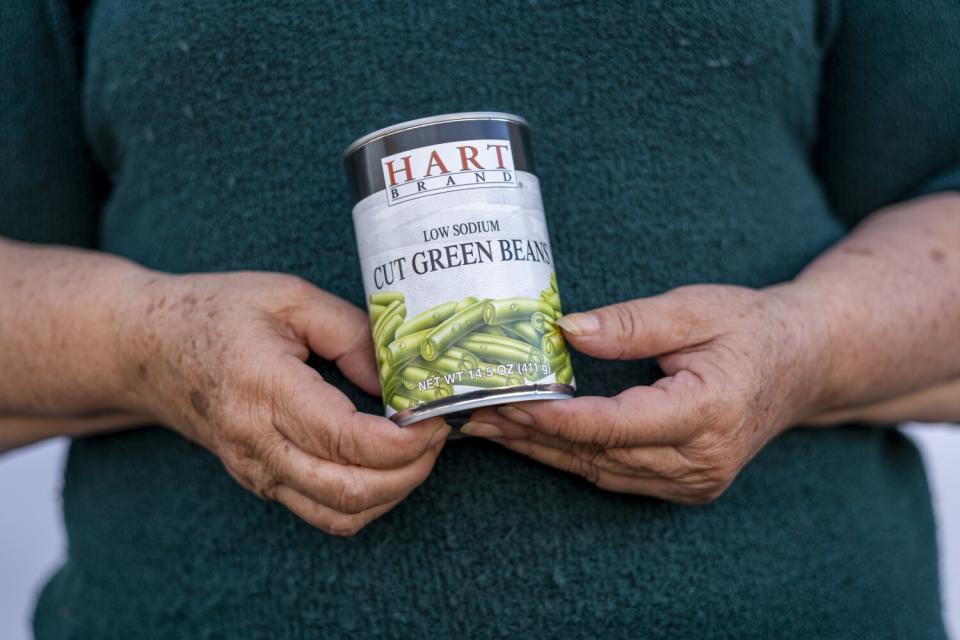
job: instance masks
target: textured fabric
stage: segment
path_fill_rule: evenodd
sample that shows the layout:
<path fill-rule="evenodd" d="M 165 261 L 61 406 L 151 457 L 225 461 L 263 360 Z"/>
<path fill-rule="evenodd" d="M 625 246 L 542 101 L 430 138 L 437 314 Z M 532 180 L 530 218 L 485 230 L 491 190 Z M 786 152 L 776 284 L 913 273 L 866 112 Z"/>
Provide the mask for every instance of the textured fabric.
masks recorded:
<path fill-rule="evenodd" d="M 393 122 L 443 112 L 494 109 L 529 118 L 565 307 L 575 311 L 701 281 L 761 286 L 790 278 L 872 209 L 914 193 L 957 187 L 960 133 L 957 43 L 960 9 L 953 0 L 898 0 L 590 3 L 504 0 L 488 3 L 98 1 L 86 17 L 82 83 L 61 47 L 77 41 L 63 4 L 6 0 L 0 97 L 30 106 L 3 114 L 0 233 L 44 239 L 29 218 L 34 210 L 60 213 L 48 237 L 63 242 L 56 225 L 99 223 L 98 247 L 171 272 L 264 269 L 295 273 L 357 303 L 363 298 L 339 153 L 353 138 Z M 451 442 L 428 481 L 398 508 L 351 539 L 336 539 L 310 528 L 280 506 L 263 503 L 234 484 L 215 457 L 162 428 L 77 440 L 72 445 L 63 489 L 69 558 L 43 591 L 35 616 L 37 638 L 561 637 L 566 638 L 942 638 L 935 532 L 925 475 L 918 453 L 898 431 L 851 427 L 787 433 L 769 445 L 716 504 L 695 509 L 606 492 L 483 442 Z M 652 362 L 602 362 L 574 356 L 582 393 L 609 394 L 660 375 Z M 112 181 L 105 205 L 98 206 L 95 173 L 77 145 L 80 117 L 92 157 Z M 322 362 L 319 369 L 369 412 L 381 409 Z M 5 170 L 21 162 L 62 172 L 25 191 L 31 172 Z M 32 141 L 13 150 L 24 126 L 36 132 Z"/>
<path fill-rule="evenodd" d="M 0 133 L 0 233 L 23 240 L 89 246 L 95 242 L 100 188 L 102 182 L 84 146 L 79 105 L 79 61 L 76 55 L 78 43 L 71 14 L 60 6 L 48 11 L 44 2 L 0 2 Z"/>

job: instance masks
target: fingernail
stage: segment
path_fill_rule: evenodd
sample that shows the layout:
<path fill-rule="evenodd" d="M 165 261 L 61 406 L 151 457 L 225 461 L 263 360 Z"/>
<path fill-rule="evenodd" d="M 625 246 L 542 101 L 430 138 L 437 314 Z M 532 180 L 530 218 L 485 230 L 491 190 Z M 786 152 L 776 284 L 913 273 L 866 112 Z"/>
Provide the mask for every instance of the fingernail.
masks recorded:
<path fill-rule="evenodd" d="M 460 428 L 461 432 L 474 437 L 493 438 L 498 438 L 503 436 L 503 431 L 497 426 L 487 423 L 469 421 Z"/>
<path fill-rule="evenodd" d="M 526 412 L 510 405 L 497 407 L 498 412 L 505 417 L 524 426 L 533 426 L 535 422 L 532 416 Z"/>
<path fill-rule="evenodd" d="M 599 330 L 599 322 L 594 315 L 587 313 L 575 313 L 566 315 L 560 317 L 556 322 L 559 326 L 569 333 L 575 336 L 580 336 L 592 334 Z"/>

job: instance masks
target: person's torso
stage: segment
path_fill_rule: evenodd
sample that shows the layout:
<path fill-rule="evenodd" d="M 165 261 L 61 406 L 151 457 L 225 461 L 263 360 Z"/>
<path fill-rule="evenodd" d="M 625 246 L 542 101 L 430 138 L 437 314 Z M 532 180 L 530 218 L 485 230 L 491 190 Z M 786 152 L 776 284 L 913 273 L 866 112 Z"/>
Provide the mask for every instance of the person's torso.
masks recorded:
<path fill-rule="evenodd" d="M 102 0 L 92 9 L 86 46 L 84 107 L 88 137 L 114 184 L 101 223 L 101 247 L 161 270 L 180 272 L 257 269 L 295 273 L 352 302 L 363 300 L 341 152 L 355 137 L 410 118 L 460 111 L 498 110 L 528 118 L 565 308 L 586 309 L 702 281 L 762 286 L 789 279 L 846 231 L 831 213 L 812 167 L 822 66 L 830 22 L 818 3 L 767 0 L 591 3 L 505 0 L 491 3 L 134 2 Z M 213 456 L 161 429 L 77 441 L 71 455 L 64 497 L 72 559 L 43 595 L 39 627 L 59 621 L 56 608 L 82 592 L 119 630 L 149 623 L 159 636 L 195 628 L 200 637 L 424 636 L 517 635 L 564 637 L 876 637 L 883 630 L 940 637 L 931 518 L 920 459 L 898 434 L 854 429 L 790 433 L 771 444 L 714 506 L 694 510 L 601 490 L 481 442 L 450 442 L 434 474 L 409 500 L 351 540 L 333 539 L 236 487 Z M 652 362 L 611 363 L 574 357 L 580 393 L 611 394 L 659 375 Z M 352 390 L 332 368 L 323 368 L 365 411 L 380 411 L 379 401 Z M 74 629 L 95 629 L 91 616 L 73 610 Z M 902 584 L 922 584 L 904 605 Z"/>

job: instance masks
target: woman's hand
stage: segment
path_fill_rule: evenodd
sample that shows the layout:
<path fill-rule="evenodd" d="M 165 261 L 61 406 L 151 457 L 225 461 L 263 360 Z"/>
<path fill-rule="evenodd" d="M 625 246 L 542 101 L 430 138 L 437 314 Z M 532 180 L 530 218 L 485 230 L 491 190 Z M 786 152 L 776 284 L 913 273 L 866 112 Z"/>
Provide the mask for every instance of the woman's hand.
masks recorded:
<path fill-rule="evenodd" d="M 960 421 L 956 391 L 960 375 L 960 250 L 960 194 L 948 193 L 917 198 L 876 212 L 786 284 L 759 291 L 729 286 L 689 286 L 658 296 L 567 316 L 559 321 L 572 345 L 594 357 L 630 359 L 656 357 L 666 376 L 652 386 L 630 388 L 614 398 L 586 397 L 562 401 L 528 403 L 476 412 L 465 432 L 495 438 L 507 447 L 551 465 L 583 475 L 605 489 L 660 497 L 684 503 L 703 503 L 718 497 L 757 451 L 782 430 L 796 424 L 826 424 L 845 419 L 889 420 L 926 419 Z"/>
<path fill-rule="evenodd" d="M 426 479 L 450 429 L 439 419 L 403 428 L 382 417 L 359 413 L 348 398 L 305 363 L 311 351 L 336 363 L 345 376 L 372 395 L 379 391 L 366 314 L 356 307 L 297 278 L 277 274 L 239 273 L 164 277 L 152 273 L 125 311 L 118 332 L 118 354 L 129 386 L 123 404 L 170 427 L 216 454 L 239 483 L 262 498 L 277 500 L 311 524 L 335 535 L 350 535 L 396 505 Z"/>
<path fill-rule="evenodd" d="M 773 437 L 815 410 L 823 384 L 818 355 L 824 352 L 819 328 L 803 323 L 788 286 L 759 291 L 731 286 L 689 286 L 660 295 L 566 316 L 559 321 L 572 345 L 585 354 L 604 359 L 635 359 L 655 357 L 666 376 L 651 386 L 635 386 L 614 397 L 581 397 L 570 400 L 534 402 L 478 410 L 463 430 L 471 435 L 488 437 L 517 452 L 557 468 L 579 474 L 600 487 L 613 491 L 653 496 L 685 504 L 706 504 L 721 495 L 748 461 Z"/>

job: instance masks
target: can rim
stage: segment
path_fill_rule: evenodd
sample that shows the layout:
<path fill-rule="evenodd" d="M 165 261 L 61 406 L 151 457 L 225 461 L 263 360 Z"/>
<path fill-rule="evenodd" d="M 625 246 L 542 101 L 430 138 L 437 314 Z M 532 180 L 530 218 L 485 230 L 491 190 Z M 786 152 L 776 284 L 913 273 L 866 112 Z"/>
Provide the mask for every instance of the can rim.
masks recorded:
<path fill-rule="evenodd" d="M 567 399 L 572 398 L 576 389 L 572 384 L 552 383 L 519 385 L 494 389 L 486 389 L 463 393 L 423 404 L 396 412 L 389 418 L 402 427 L 428 418 L 456 413 L 494 405 L 537 400 Z"/>
<path fill-rule="evenodd" d="M 374 141 L 402 131 L 440 123 L 461 121 L 480 120 L 495 120 L 513 122 L 529 127 L 529 124 L 525 118 L 511 113 L 490 111 L 479 111 L 475 112 L 463 112 L 431 116 L 402 122 L 376 130 L 357 139 L 344 150 L 342 157 L 343 161 L 360 148 Z"/>

